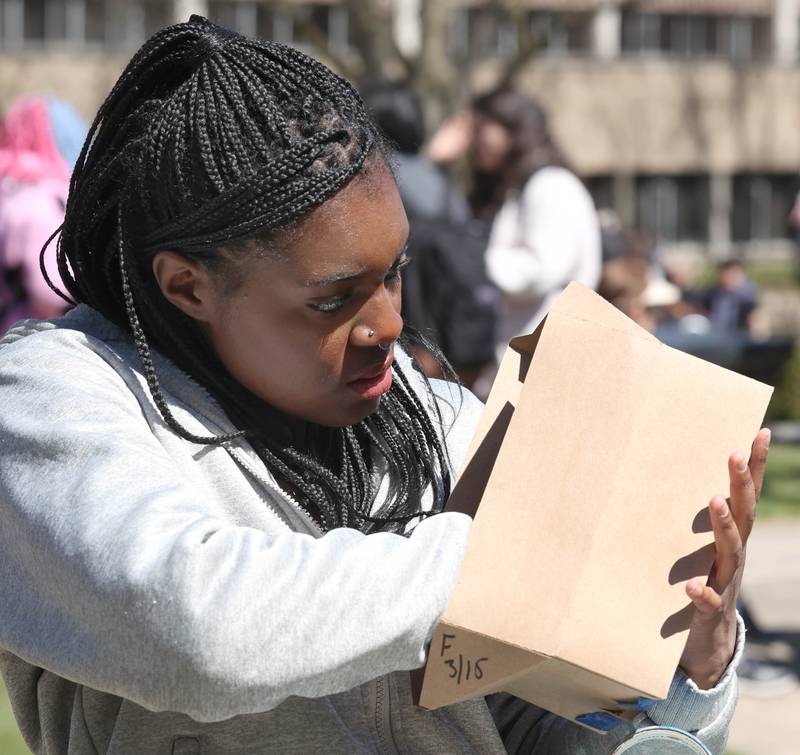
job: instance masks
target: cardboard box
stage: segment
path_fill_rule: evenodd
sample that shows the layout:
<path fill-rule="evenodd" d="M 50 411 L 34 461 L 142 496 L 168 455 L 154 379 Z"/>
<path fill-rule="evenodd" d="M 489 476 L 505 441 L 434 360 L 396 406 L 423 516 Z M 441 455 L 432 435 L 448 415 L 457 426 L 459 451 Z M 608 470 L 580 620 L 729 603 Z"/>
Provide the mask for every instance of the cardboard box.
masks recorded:
<path fill-rule="evenodd" d="M 715 554 L 707 505 L 712 495 L 729 491 L 727 457 L 736 450 L 747 454 L 762 421 L 773 388 L 667 347 L 588 289 L 574 282 L 563 292 L 536 333 L 513 340 L 504 357 L 463 469 L 447 507 L 476 514 L 460 576 L 440 625 L 433 636 L 419 702 L 429 709 L 504 690 L 559 715 L 599 729 L 609 728 L 606 712 L 635 707 L 640 698 L 665 698 L 686 640 L 693 608 L 683 589 L 689 578 L 708 575 Z"/>

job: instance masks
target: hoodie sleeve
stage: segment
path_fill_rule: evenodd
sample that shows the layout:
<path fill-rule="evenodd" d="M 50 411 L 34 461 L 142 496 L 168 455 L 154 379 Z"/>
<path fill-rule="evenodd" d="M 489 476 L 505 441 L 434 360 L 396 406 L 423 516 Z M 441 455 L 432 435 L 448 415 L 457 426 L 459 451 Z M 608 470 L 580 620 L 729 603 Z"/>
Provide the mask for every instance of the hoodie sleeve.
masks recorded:
<path fill-rule="evenodd" d="M 679 668 L 675 673 L 667 698 L 638 716 L 631 725 L 621 725 L 604 735 L 594 732 L 507 694 L 490 695 L 486 700 L 509 755 L 560 755 L 567 752 L 573 755 L 606 755 L 632 734 L 633 730 L 656 725 L 679 728 L 692 733 L 715 755 L 723 755 L 738 695 L 736 671 L 743 653 L 745 630 L 742 619 L 738 616 L 738 629 L 736 649 L 727 669 L 714 688 L 701 691 Z"/>
<path fill-rule="evenodd" d="M 0 348 L 0 599 L 0 647 L 28 662 L 82 684 L 126 698 L 154 711 L 179 711 L 204 722 L 271 709 L 291 695 L 317 697 L 349 689 L 378 675 L 422 665 L 426 645 L 456 580 L 471 520 L 461 514 L 440 514 L 421 523 L 409 538 L 386 533 L 366 536 L 352 529 L 337 529 L 318 539 L 291 531 L 271 533 L 227 521 L 184 478 L 149 426 L 136 399 L 117 371 L 87 346 L 65 345 L 50 333 L 28 337 Z"/>

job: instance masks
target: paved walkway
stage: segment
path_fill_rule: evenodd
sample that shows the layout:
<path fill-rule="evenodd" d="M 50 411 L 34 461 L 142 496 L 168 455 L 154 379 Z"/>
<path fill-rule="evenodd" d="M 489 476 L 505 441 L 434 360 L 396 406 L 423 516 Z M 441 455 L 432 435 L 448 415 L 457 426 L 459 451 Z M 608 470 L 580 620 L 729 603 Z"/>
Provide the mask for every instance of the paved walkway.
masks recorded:
<path fill-rule="evenodd" d="M 793 662 L 795 669 L 800 673 L 800 520 L 766 520 L 757 522 L 748 546 L 748 560 L 744 581 L 744 593 L 756 621 L 775 640 L 763 645 L 753 644 L 753 648 L 767 657 Z M 738 755 L 800 755 L 800 689 L 785 697 L 763 700 L 740 696 L 729 741 L 729 751 Z"/>

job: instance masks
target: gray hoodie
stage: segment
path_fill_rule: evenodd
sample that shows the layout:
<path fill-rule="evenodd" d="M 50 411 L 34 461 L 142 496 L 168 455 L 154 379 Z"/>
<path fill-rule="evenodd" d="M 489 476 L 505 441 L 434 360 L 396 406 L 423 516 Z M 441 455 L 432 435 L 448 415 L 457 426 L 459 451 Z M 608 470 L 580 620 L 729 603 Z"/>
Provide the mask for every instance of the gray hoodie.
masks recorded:
<path fill-rule="evenodd" d="M 456 579 L 471 521 L 464 514 L 446 513 L 424 520 L 408 538 L 386 533 L 367 535 L 344 527 L 323 535 L 282 491 L 247 442 L 237 440 L 220 447 L 195 445 L 176 436 L 164 423 L 150 398 L 133 345 L 124 333 L 88 307 L 82 306 L 58 321 L 20 323 L 0 345 L 0 666 L 22 734 L 33 751 L 48 754 L 215 755 L 270 753 L 504 753 L 503 745 L 483 699 L 427 713 L 412 706 L 408 671 L 423 664 L 427 643 Z M 668 699 L 637 719 L 637 724 L 666 723 L 698 731 L 715 752 L 721 752 L 736 697 L 734 663 L 714 690 L 703 692 L 678 672 Z M 181 425 L 199 435 L 232 431 L 230 423 L 207 393 L 167 360 L 155 355 L 156 368 L 169 406 Z M 601 736 L 541 711 L 535 711 L 536 753 L 607 753 L 626 731 Z M 450 457 L 458 468 L 482 408 L 473 395 L 434 381 Z"/>

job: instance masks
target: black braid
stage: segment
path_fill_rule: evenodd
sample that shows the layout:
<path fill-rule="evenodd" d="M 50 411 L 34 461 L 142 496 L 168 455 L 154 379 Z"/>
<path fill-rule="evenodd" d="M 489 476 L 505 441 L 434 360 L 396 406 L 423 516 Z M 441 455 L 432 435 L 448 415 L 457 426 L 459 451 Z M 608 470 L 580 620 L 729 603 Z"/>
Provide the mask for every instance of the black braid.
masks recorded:
<path fill-rule="evenodd" d="M 53 241 L 61 232 L 63 228 L 63 224 L 56 228 L 51 234 L 45 242 L 41 250 L 39 257 L 39 266 L 42 276 L 49 288 L 70 306 L 74 306 L 76 302 L 66 295 L 54 284 L 49 275 L 45 263 L 45 256 L 50 245 Z M 60 237 L 56 244 L 60 244 Z"/>
<path fill-rule="evenodd" d="M 251 40 L 193 16 L 190 21 L 158 31 L 133 57 L 95 116 L 72 176 L 64 224 L 57 248 L 58 270 L 72 300 L 88 304 L 130 331 L 151 396 L 165 423 L 179 436 L 195 443 L 220 445 L 246 437 L 282 486 L 326 530 L 340 526 L 403 532 L 420 516 L 423 492 L 433 490 L 432 512 L 440 511 L 449 492 L 450 472 L 446 450 L 426 408 L 399 366 L 394 367 L 395 381 L 375 414 L 350 428 L 326 428 L 308 424 L 306 441 L 299 445 L 287 417 L 246 390 L 225 369 L 195 322 L 165 300 L 151 272 L 152 255 L 168 248 L 215 270 L 250 252 L 252 239 L 270 245 L 276 235 L 341 190 L 382 146 L 354 87 L 305 54 L 277 43 Z M 173 415 L 161 390 L 150 346 L 164 354 L 210 392 L 239 431 L 215 436 L 198 436 L 183 427 Z M 381 474 L 388 474 L 390 494 L 374 511 Z"/>
<path fill-rule="evenodd" d="M 219 444 L 239 437 L 243 435 L 242 431 L 234 433 L 208 437 L 194 435 L 181 426 L 177 421 L 168 406 L 161 392 L 159 383 L 145 335 L 143 331 L 135 308 L 132 290 L 128 278 L 129 273 L 127 259 L 123 251 L 122 242 L 120 238 L 119 259 L 121 285 L 128 318 L 134 340 L 142 365 L 148 387 L 163 419 L 174 432 L 187 439 L 200 444 Z"/>

